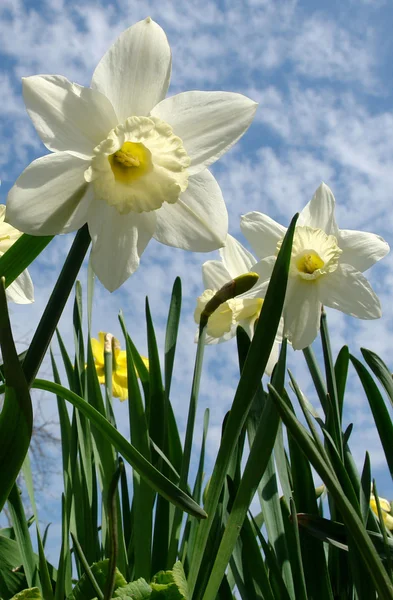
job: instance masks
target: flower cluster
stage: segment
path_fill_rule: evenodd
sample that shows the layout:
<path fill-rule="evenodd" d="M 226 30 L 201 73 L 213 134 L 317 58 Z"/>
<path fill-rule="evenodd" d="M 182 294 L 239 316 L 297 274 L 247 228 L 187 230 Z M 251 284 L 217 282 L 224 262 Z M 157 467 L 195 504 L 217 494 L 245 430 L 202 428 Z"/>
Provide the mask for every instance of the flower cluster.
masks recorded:
<path fill-rule="evenodd" d="M 258 285 L 245 293 L 225 301 L 211 314 L 207 324 L 207 343 L 211 344 L 232 338 L 239 323 L 252 335 L 286 229 L 265 214 L 249 212 L 241 218 L 241 229 L 256 254 L 257 260 L 238 242 L 227 234 L 228 222 L 226 207 L 216 180 L 207 168 L 225 153 L 248 129 L 256 110 L 256 103 L 242 95 L 234 93 L 191 91 L 166 98 L 171 72 L 171 51 L 165 34 L 158 24 L 148 18 L 125 30 L 103 57 L 94 71 L 90 87 L 83 87 L 60 76 L 34 76 L 23 79 L 23 93 L 28 113 L 42 141 L 51 153 L 31 163 L 10 190 L 7 203 L 7 221 L 22 231 L 36 236 L 72 232 L 87 223 L 92 241 L 91 261 L 94 271 L 109 291 L 115 290 L 138 268 L 140 257 L 152 237 L 167 245 L 199 252 L 221 248 L 221 261 L 207 261 L 203 266 L 204 292 L 198 299 L 194 317 L 197 323 L 207 303 L 224 284 L 236 277 L 254 271 L 259 275 Z M 362 319 L 374 319 L 381 316 L 380 302 L 362 273 L 387 254 L 390 246 L 380 237 L 370 233 L 338 229 L 334 215 L 335 199 L 328 186 L 322 183 L 300 214 L 294 235 L 288 283 L 278 341 L 285 336 L 295 349 L 302 349 L 312 343 L 318 333 L 322 305 L 331 307 Z M 16 302 L 32 301 L 31 281 L 25 271 L 8 292 Z M 270 373 L 277 358 L 278 347 L 276 342 L 267 368 Z M 0 237 L 0 253 L 11 238 L 6 234 Z"/>
<path fill-rule="evenodd" d="M 389 252 L 389 246 L 383 238 L 371 233 L 339 229 L 334 218 L 335 199 L 329 187 L 323 182 L 316 191 L 312 199 L 300 213 L 294 235 L 287 290 L 284 303 L 283 316 L 283 334 L 295 349 L 303 349 L 312 343 L 319 331 L 322 304 L 362 319 L 376 319 L 382 315 L 379 299 L 362 273 Z M 231 305 L 223 306 L 213 314 L 207 331 L 210 336 L 207 342 L 220 341 L 233 337 L 236 324 L 246 326 L 252 336 L 252 325 L 255 320 L 257 302 L 260 309 L 286 229 L 267 215 L 251 211 L 241 218 L 241 229 L 258 257 L 258 262 L 237 242 L 228 235 L 226 247 L 220 251 L 222 261 L 209 261 L 203 265 L 203 279 L 207 289 L 197 302 L 195 317 L 197 323 L 201 307 L 214 289 L 221 285 L 224 278 L 228 279 L 240 270 L 256 272 L 259 276 L 259 282 L 246 296 L 250 311 L 238 299 Z M 232 262 L 232 255 L 242 257 Z"/>

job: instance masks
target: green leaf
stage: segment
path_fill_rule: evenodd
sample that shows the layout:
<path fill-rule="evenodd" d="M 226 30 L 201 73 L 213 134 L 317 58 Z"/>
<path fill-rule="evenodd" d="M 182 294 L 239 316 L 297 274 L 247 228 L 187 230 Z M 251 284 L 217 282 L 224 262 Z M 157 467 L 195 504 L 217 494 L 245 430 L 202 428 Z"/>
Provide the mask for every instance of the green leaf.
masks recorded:
<path fill-rule="evenodd" d="M 43 600 L 39 588 L 35 587 L 33 588 L 25 589 L 13 597 L 11 600 Z"/>
<path fill-rule="evenodd" d="M 188 579 L 191 594 L 193 594 L 203 556 L 209 536 L 209 532 L 217 507 L 233 449 L 236 445 L 251 406 L 254 396 L 266 367 L 275 338 L 281 316 L 286 291 L 293 237 L 298 214 L 292 220 L 283 241 L 275 263 L 258 322 L 250 348 L 248 352 L 220 446 L 209 486 L 206 502 L 206 511 L 209 516 L 206 522 L 202 523 L 198 531 L 193 558 Z"/>
<path fill-rule="evenodd" d="M 24 461 L 31 440 L 33 417 L 31 400 L 26 380 L 15 347 L 12 335 L 4 286 L 4 280 L 0 280 L 0 344 L 4 365 L 4 373 L 6 381 L 4 402 L 0 417 L 0 471 L 1 475 L 0 498 L 0 511 L 1 511 L 13 486 Z"/>
<path fill-rule="evenodd" d="M 24 573 L 17 570 L 20 566 L 22 561 L 18 544 L 15 540 L 0 535 L 0 597 L 9 598 L 28 585 Z"/>
<path fill-rule="evenodd" d="M 67 600 L 92 600 L 96 597 L 96 593 L 88 577 L 84 574 L 77 583 L 68 597 Z M 100 589 L 104 589 L 107 580 L 109 559 L 105 559 L 91 565 L 90 569 L 92 574 Z M 123 576 L 118 569 L 116 569 L 115 580 L 115 591 L 118 588 L 124 587 L 127 583 Z"/>
<path fill-rule="evenodd" d="M 184 600 L 189 600 L 188 586 L 187 582 L 182 563 L 178 560 L 173 567 L 172 572 L 173 578 L 180 592 L 183 596 Z"/>
<path fill-rule="evenodd" d="M 352 355 L 350 355 L 350 359 L 355 368 L 360 379 L 366 394 L 374 419 L 390 472 L 392 478 L 393 476 L 393 455 L 392 451 L 393 429 L 393 425 L 388 411 L 383 398 L 376 384 L 368 371 L 361 362 Z"/>
<path fill-rule="evenodd" d="M 135 554 L 134 577 L 144 577 L 149 579 L 151 575 L 151 561 L 152 513 L 155 495 L 150 486 L 142 479 L 137 471 L 133 471 L 133 544 L 138 550 Z M 128 390 L 128 402 L 131 443 L 149 462 L 151 459 L 147 421 L 136 373 L 131 343 L 122 315 L 120 313 L 119 318 L 125 339 L 127 356 Z"/>
<path fill-rule="evenodd" d="M 0 259 L 0 277 L 5 277 L 7 287 L 26 269 L 45 248 L 55 236 L 35 236 L 23 234 L 3 255 Z"/>
<path fill-rule="evenodd" d="M 20 495 L 20 492 L 15 483 L 10 493 L 8 500 L 8 506 L 14 529 L 15 534 L 15 538 L 19 548 L 22 563 L 28 585 L 33 586 L 40 585 L 39 575 L 33 551 L 32 544 L 27 524 L 23 506 Z"/>
<path fill-rule="evenodd" d="M 213 600 L 216 596 L 222 579 L 251 502 L 260 481 L 266 475 L 265 470 L 271 467 L 268 473 L 269 479 L 265 481 L 265 487 L 269 489 L 269 501 L 265 502 L 263 507 L 266 525 L 269 525 L 269 541 L 276 549 L 277 563 L 282 571 L 289 597 L 294 599 L 294 592 L 292 576 L 288 559 L 284 528 L 280 507 L 277 486 L 271 456 L 278 428 L 279 416 L 272 399 L 268 397 L 264 405 L 257 430 L 250 440 L 252 444 L 250 452 L 227 523 L 204 596 L 204 600 Z M 286 340 L 284 340 L 281 349 L 280 358 L 275 370 L 273 378 L 277 381 L 277 385 L 282 387 L 285 370 L 286 356 Z M 280 549 L 277 548 L 280 543 Z"/>
<path fill-rule="evenodd" d="M 393 377 L 391 372 L 387 366 L 381 358 L 375 353 L 370 350 L 361 347 L 362 354 L 366 362 L 376 376 L 379 380 L 385 389 L 393 407 Z"/>
<path fill-rule="evenodd" d="M 132 600 L 149 600 L 151 596 L 152 589 L 148 583 L 142 578 L 140 578 L 122 587 L 117 588 L 114 593 L 114 598 L 120 598 L 124 600 L 128 600 L 128 598 L 132 598 Z"/>
<path fill-rule="evenodd" d="M 337 395 L 340 412 L 340 421 L 342 417 L 345 390 L 349 363 L 349 351 L 347 346 L 343 346 L 340 351 L 337 357 L 334 368 L 335 372 L 335 376 L 337 388 Z"/>
<path fill-rule="evenodd" d="M 275 390 L 271 387 L 272 395 L 283 420 L 301 448 L 324 482 L 333 498 L 346 526 L 356 545 L 363 562 L 363 566 L 368 572 L 381 598 L 393 599 L 393 586 L 358 515 L 346 497 L 333 471 L 320 454 L 314 442 L 305 429 L 298 421 L 285 402 Z"/>
<path fill-rule="evenodd" d="M 36 375 L 47 350 L 77 276 L 91 241 L 86 223 L 76 234 L 73 244 L 62 269 L 29 347 L 23 364 L 23 368 L 27 383 L 30 386 Z M 14 248 L 20 240 L 18 240 L 4 256 Z"/>
<path fill-rule="evenodd" d="M 187 585 L 183 568 L 180 562 L 177 562 L 172 571 L 160 571 L 154 576 L 150 584 L 152 589 L 151 599 L 160 598 L 164 600 L 189 600 Z"/>
<path fill-rule="evenodd" d="M 168 400 L 169 399 L 171 382 L 176 348 L 177 339 L 181 308 L 182 296 L 181 281 L 179 277 L 176 277 L 173 287 L 166 329 L 165 346 L 165 389 Z"/>
<path fill-rule="evenodd" d="M 33 388 L 48 391 L 61 396 L 72 404 L 89 419 L 102 434 L 119 452 L 130 464 L 134 468 L 144 477 L 154 490 L 163 495 L 166 499 L 187 512 L 199 518 L 206 518 L 206 513 L 187 495 L 178 488 L 151 465 L 99 412 L 74 393 L 59 385 L 49 381 L 36 379 Z"/>

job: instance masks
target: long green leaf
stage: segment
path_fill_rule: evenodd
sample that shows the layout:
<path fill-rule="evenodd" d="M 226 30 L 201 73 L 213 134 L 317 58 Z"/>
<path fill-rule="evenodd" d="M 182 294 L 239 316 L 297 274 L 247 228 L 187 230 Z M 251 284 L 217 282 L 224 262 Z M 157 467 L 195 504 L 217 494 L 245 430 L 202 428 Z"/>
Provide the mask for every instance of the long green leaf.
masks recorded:
<path fill-rule="evenodd" d="M 151 465 L 99 412 L 74 393 L 59 385 L 52 382 L 39 379 L 34 380 L 34 388 L 50 392 L 60 396 L 72 404 L 89 419 L 102 434 L 130 464 L 135 469 L 144 477 L 154 490 L 163 495 L 166 499 L 185 511 L 199 518 L 206 519 L 206 513 L 187 495 L 178 488 Z"/>
<path fill-rule="evenodd" d="M 77 233 L 70 251 L 64 264 L 61 272 L 31 342 L 23 364 L 23 368 L 28 385 L 30 386 L 36 375 L 47 350 L 77 276 L 91 241 L 86 223 Z M 19 240 L 11 247 L 10 251 L 15 247 L 20 240 Z"/>
<path fill-rule="evenodd" d="M 350 355 L 350 359 L 356 370 L 364 389 L 371 409 L 385 455 L 391 476 L 393 477 L 393 454 L 392 450 L 393 430 L 393 424 L 383 398 L 376 384 L 368 371 L 361 362 L 352 355 Z"/>
<path fill-rule="evenodd" d="M 55 236 L 35 236 L 23 234 L 3 255 L 0 259 L 0 277 L 5 277 L 7 287 L 26 269 L 45 248 Z"/>
<path fill-rule="evenodd" d="M 133 471 L 133 541 L 135 549 L 134 579 L 141 577 L 150 581 L 151 570 L 152 513 L 155 495 L 151 488 L 137 471 Z M 125 339 L 127 356 L 129 421 L 131 438 L 131 443 L 147 460 L 151 462 L 149 438 L 147 421 L 136 373 L 130 341 L 122 315 L 120 313 L 119 318 Z"/>
<path fill-rule="evenodd" d="M 218 591 L 221 582 L 251 502 L 259 483 L 270 460 L 278 428 L 279 418 L 278 413 L 272 400 L 269 396 L 264 407 L 250 452 L 227 523 L 204 596 L 202 600 L 214 600 Z M 286 582 L 286 586 L 289 593 L 289 597 L 294 598 L 294 588 L 288 560 L 279 565 L 283 570 L 283 576 Z M 286 346 L 286 340 L 284 340 L 282 347 L 279 363 L 276 368 L 275 375 L 280 371 L 285 372 Z M 280 536 L 285 538 L 282 519 L 276 530 Z M 271 543 L 275 545 L 278 540 L 274 539 Z M 281 538 L 280 543 L 284 542 Z"/>
<path fill-rule="evenodd" d="M 385 389 L 393 407 L 393 380 L 392 373 L 382 359 L 375 353 L 370 350 L 361 347 L 362 354 L 366 362 L 376 376 L 379 380 Z"/>
<path fill-rule="evenodd" d="M 231 457 L 232 451 L 236 444 L 246 419 L 256 391 L 266 367 L 275 338 L 281 316 L 286 290 L 293 237 L 298 215 L 293 218 L 285 236 L 275 263 L 269 285 L 251 345 L 243 369 L 218 453 L 209 487 L 206 502 L 206 508 L 209 518 L 199 528 L 196 541 L 196 548 L 190 570 L 189 577 L 189 586 L 193 594 L 203 556 L 209 536 L 209 532 L 219 499 Z"/>
<path fill-rule="evenodd" d="M 38 570 L 35 561 L 31 539 L 19 490 L 15 483 L 10 493 L 8 499 L 8 505 L 13 525 L 15 536 L 19 549 L 26 578 L 29 587 L 40 586 L 40 580 Z"/>
<path fill-rule="evenodd" d="M 180 319 L 182 295 L 181 281 L 178 276 L 175 280 L 173 287 L 167 323 L 165 342 L 165 392 L 169 400 L 171 382 L 176 349 L 178 330 Z"/>
<path fill-rule="evenodd" d="M 323 480 L 334 500 L 342 516 L 349 533 L 356 544 L 360 555 L 362 557 L 364 566 L 368 571 L 381 598 L 385 600 L 393 599 L 393 586 L 358 515 L 346 497 L 334 473 L 322 458 L 312 439 L 290 410 L 285 402 L 275 390 L 271 388 L 272 394 L 284 423 L 290 431 L 303 451 Z"/>
<path fill-rule="evenodd" d="M 0 498 L 0 511 L 1 511 L 13 486 L 24 461 L 30 442 L 32 432 L 33 416 L 31 400 L 26 380 L 14 345 L 8 313 L 4 284 L 4 280 L 0 280 L 0 345 L 4 363 L 4 373 L 6 381 L 4 402 L 0 417 L 0 471 L 1 475 Z"/>

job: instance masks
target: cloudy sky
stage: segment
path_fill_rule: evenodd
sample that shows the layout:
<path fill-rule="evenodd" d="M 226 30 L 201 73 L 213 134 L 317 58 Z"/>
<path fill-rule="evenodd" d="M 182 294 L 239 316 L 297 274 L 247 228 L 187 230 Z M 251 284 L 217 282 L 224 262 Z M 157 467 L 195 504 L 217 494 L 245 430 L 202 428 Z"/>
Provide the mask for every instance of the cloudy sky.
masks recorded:
<path fill-rule="evenodd" d="M 8 190 L 25 167 L 35 158 L 47 153 L 26 114 L 21 93 L 21 77 L 36 74 L 59 74 L 88 87 L 96 64 L 121 31 L 149 15 L 164 28 L 171 46 L 173 62 L 170 95 L 187 90 L 223 90 L 243 93 L 260 103 L 255 120 L 243 139 L 211 169 L 222 188 L 229 212 L 229 231 L 245 244 L 239 228 L 240 215 L 252 210 L 264 211 L 284 225 L 307 203 L 322 180 L 331 187 L 337 199 L 337 220 L 340 228 L 361 229 L 381 234 L 392 245 L 393 217 L 392 211 L 393 127 L 391 79 L 393 44 L 389 25 L 393 17 L 391 0 L 346 0 L 328 3 L 305 0 L 250 0 L 224 1 L 190 0 L 180 3 L 173 0 L 115 2 L 60 0 L 2 0 L 0 10 L 0 59 L 3 67 L 0 77 L 0 126 L 3 142 L 0 149 L 0 201 L 5 204 Z M 191 254 L 151 242 L 143 255 L 139 271 L 112 295 L 97 282 L 93 331 L 110 331 L 121 337 L 117 317 L 120 308 L 124 311 L 129 331 L 142 352 L 147 352 L 143 324 L 145 295 L 149 297 L 161 348 L 164 340 L 164 325 L 172 284 L 178 274 L 182 279 L 184 297 L 179 349 L 172 399 L 181 425 L 185 423 L 195 353 L 193 312 L 196 298 L 202 291 L 201 264 L 219 254 Z M 383 316 L 378 322 L 359 321 L 330 310 L 328 316 L 334 350 L 338 351 L 345 342 L 357 356 L 361 345 L 375 350 L 389 363 L 391 358 L 393 323 L 393 254 L 367 274 L 382 302 Z M 212 410 L 208 451 L 211 459 L 216 451 L 223 416 L 229 408 L 238 377 L 235 341 L 207 349 L 198 420 L 200 427 L 206 405 Z M 35 285 L 35 305 L 11 307 L 15 334 L 21 345 L 31 338 L 72 241 L 72 234 L 56 238 L 30 269 Z M 355 421 L 352 448 L 359 465 L 366 449 L 370 450 L 374 475 L 378 478 L 380 495 L 393 496 L 393 491 L 366 401 L 351 370 L 351 384 L 346 406 L 346 423 Z M 290 365 L 310 401 L 314 399 L 302 354 L 290 350 Z M 71 352 L 70 305 L 59 325 Z M 45 415 L 54 416 L 53 400 L 45 400 Z M 57 486 L 52 486 L 50 505 L 58 503 Z M 86 289 L 86 264 L 80 274 L 82 284 Z"/>

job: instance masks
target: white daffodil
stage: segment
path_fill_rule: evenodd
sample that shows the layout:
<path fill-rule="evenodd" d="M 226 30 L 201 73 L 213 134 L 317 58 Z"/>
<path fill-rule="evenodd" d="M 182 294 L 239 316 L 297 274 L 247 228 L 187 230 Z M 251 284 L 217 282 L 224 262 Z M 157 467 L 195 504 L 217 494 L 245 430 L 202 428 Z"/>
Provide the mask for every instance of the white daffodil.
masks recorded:
<path fill-rule="evenodd" d="M 250 272 L 257 261 L 251 253 L 238 242 L 235 238 L 228 234 L 225 246 L 220 250 L 221 260 L 211 260 L 204 263 L 202 267 L 203 281 L 206 288 L 202 295 L 198 297 L 194 317 L 195 321 L 199 324 L 202 312 L 208 302 L 222 286 L 237 277 Z M 209 318 L 207 325 L 206 344 L 214 344 L 223 342 L 235 337 L 237 325 L 241 325 L 246 331 L 251 339 L 253 335 L 255 322 L 258 318 L 263 304 L 263 297 L 256 297 L 253 287 L 251 290 L 224 302 L 217 308 Z M 282 339 L 282 328 L 281 325 L 266 368 L 266 373 L 270 375 L 278 359 L 279 351 L 279 343 Z"/>
<path fill-rule="evenodd" d="M 141 254 L 152 237 L 165 244 L 193 251 L 210 251 L 224 245 L 227 232 L 227 212 L 219 186 L 207 167 L 214 162 L 242 136 L 252 121 L 257 104 L 244 96 L 236 93 L 194 91 L 181 93 L 165 99 L 171 75 L 171 52 L 165 33 L 158 24 L 148 18 L 123 32 L 101 60 L 94 72 L 90 88 L 83 87 L 60 76 L 34 76 L 23 79 L 23 94 L 28 113 L 42 141 L 52 153 L 32 162 L 18 179 L 8 195 L 8 221 L 23 231 L 35 235 L 48 235 L 75 231 L 87 222 L 92 240 L 92 264 L 95 272 L 107 289 L 114 291 L 138 268 Z"/>
<path fill-rule="evenodd" d="M 26 268 L 6 289 L 6 296 L 8 300 L 20 304 L 26 304 L 34 302 L 34 294 L 33 283 Z M 0 205 L 0 257 L 3 255 L 22 234 L 22 233 L 7 223 L 5 221 L 6 208 L 5 205 Z"/>
<path fill-rule="evenodd" d="M 320 325 L 321 306 L 324 305 L 362 319 L 375 319 L 381 316 L 380 302 L 367 280 L 361 273 L 389 253 L 389 247 L 383 238 L 371 233 L 338 229 L 334 216 L 335 200 L 333 194 L 328 186 L 322 183 L 316 191 L 312 199 L 300 213 L 294 235 L 287 291 L 283 310 L 284 324 L 284 334 L 296 349 L 302 349 L 310 345 L 317 335 Z M 257 255 L 262 260 L 252 268 L 260 277 L 258 284 L 260 293 L 266 289 L 286 229 L 266 215 L 256 212 L 251 212 L 242 217 L 241 228 Z"/>

